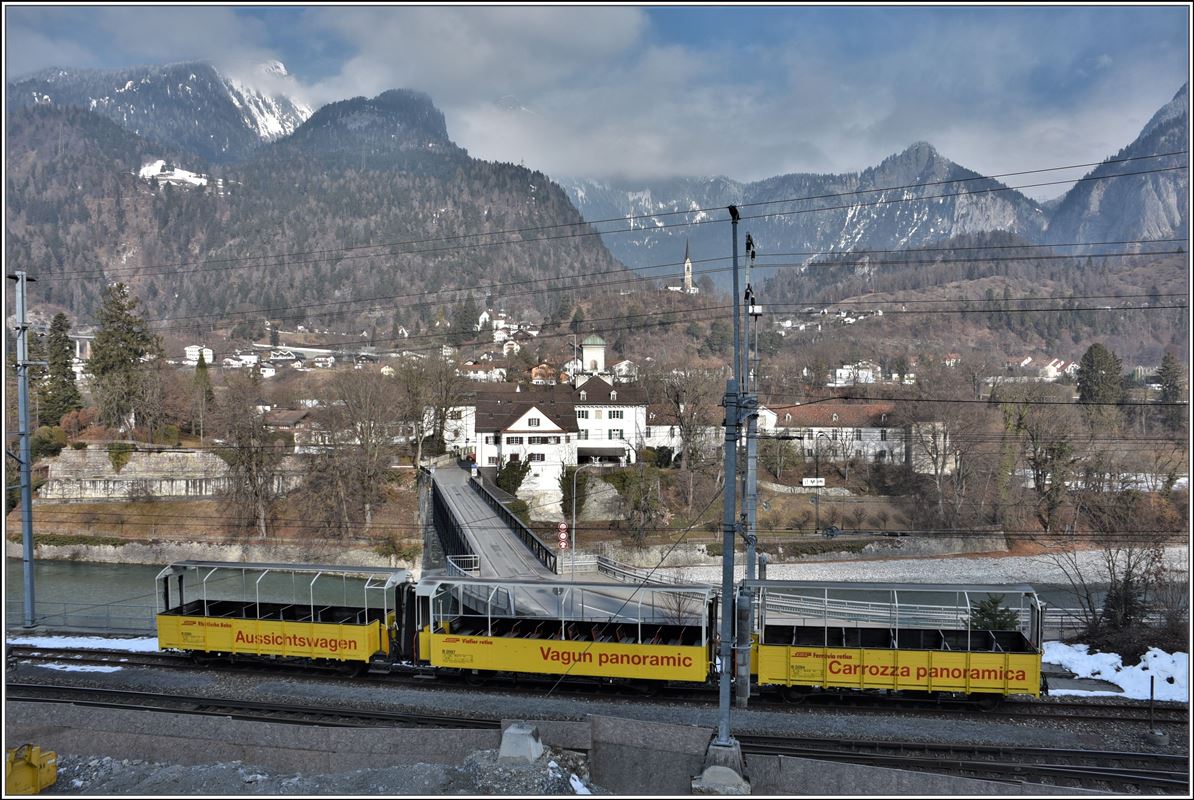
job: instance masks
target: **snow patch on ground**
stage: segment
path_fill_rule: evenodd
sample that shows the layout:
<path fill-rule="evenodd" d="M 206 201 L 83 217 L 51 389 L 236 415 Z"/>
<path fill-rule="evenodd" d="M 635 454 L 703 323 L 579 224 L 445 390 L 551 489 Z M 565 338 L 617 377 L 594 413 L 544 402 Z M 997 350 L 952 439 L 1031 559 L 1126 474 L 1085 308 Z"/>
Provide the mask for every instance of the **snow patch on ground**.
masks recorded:
<path fill-rule="evenodd" d="M 94 636 L 11 636 L 7 638 L 7 644 L 39 647 L 58 648 L 121 650 L 132 652 L 158 652 L 157 637 L 109 638 Z"/>
<path fill-rule="evenodd" d="M 138 175 L 143 179 L 148 180 L 156 178 L 161 181 L 183 183 L 199 186 L 206 185 L 208 181 L 207 177 L 175 166 L 172 171 L 163 173 L 163 168 L 166 162 L 160 159 L 142 166 Z"/>
<path fill-rule="evenodd" d="M 1150 648 L 1138 665 L 1124 667 L 1121 656 L 1111 653 L 1089 653 L 1089 646 L 1084 644 L 1069 645 L 1058 642 L 1045 642 L 1043 663 L 1055 664 L 1067 669 L 1079 678 L 1091 678 L 1122 686 L 1123 693 L 1075 690 L 1050 691 L 1051 695 L 1115 696 L 1146 700 L 1150 698 L 1150 678 L 1155 679 L 1155 699 L 1165 701 L 1189 702 L 1189 665 L 1187 652 L 1170 654 L 1155 648 Z"/>
<path fill-rule="evenodd" d="M 109 673 L 122 670 L 123 668 L 119 666 L 91 665 L 53 664 L 39 664 L 38 667 L 48 669 L 70 672 Z"/>

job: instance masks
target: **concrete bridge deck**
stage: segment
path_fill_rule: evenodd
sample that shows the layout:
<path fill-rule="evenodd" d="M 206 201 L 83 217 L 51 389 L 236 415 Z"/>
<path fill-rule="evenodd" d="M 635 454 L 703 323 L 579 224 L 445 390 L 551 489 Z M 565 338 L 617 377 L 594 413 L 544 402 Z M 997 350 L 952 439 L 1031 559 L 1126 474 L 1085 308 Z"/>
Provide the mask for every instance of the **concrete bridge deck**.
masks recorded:
<path fill-rule="evenodd" d="M 558 576 L 539 561 L 469 483 L 470 473 L 456 465 L 449 465 L 434 468 L 432 476 L 449 507 L 450 511 L 459 523 L 473 551 L 478 556 L 479 577 L 556 580 Z"/>

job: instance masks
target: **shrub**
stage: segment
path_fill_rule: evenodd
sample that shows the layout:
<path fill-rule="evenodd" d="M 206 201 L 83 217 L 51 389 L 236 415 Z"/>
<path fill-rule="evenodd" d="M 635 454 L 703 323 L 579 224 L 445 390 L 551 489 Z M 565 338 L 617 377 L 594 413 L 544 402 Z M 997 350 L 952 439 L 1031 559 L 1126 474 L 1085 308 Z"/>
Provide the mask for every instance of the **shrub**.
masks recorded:
<path fill-rule="evenodd" d="M 172 446 L 177 446 L 180 442 L 180 432 L 178 426 L 169 423 L 158 430 L 154 438 L 154 443 Z"/>
<path fill-rule="evenodd" d="M 496 485 L 504 491 L 511 495 L 516 495 L 519 488 L 531 469 L 531 462 L 526 459 L 514 460 L 509 458 L 498 471 L 495 481 Z"/>
<path fill-rule="evenodd" d="M 55 456 L 67 445 L 67 434 L 61 426 L 41 426 L 34 431 L 30 438 L 30 451 L 31 457 L 35 461 L 44 456 Z"/>
<path fill-rule="evenodd" d="M 75 441 L 70 444 L 71 448 L 75 450 L 82 450 L 87 449 L 88 443 L 84 441 Z"/>
<path fill-rule="evenodd" d="M 390 535 L 380 541 L 375 548 L 375 552 L 384 557 L 411 562 L 417 562 L 422 552 L 422 544 L 417 541 L 408 541 L 394 535 Z"/>
<path fill-rule="evenodd" d="M 524 500 L 515 499 L 504 504 L 506 508 L 520 520 L 525 525 L 529 528 L 531 524 L 529 512 L 529 506 Z"/>
<path fill-rule="evenodd" d="M 118 474 L 129 461 L 132 453 L 135 449 L 134 445 L 129 442 L 113 442 L 108 445 L 108 456 L 113 468 Z"/>
<path fill-rule="evenodd" d="M 671 467 L 674 459 L 674 453 L 672 448 L 665 446 L 661 446 L 655 449 L 655 465 L 661 468 Z"/>

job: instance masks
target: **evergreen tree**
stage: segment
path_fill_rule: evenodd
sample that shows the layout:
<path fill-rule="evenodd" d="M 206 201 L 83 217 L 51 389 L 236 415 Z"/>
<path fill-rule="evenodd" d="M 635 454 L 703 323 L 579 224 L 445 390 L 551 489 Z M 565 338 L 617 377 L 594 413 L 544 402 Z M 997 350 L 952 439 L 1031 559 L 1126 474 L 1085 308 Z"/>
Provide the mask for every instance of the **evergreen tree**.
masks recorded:
<path fill-rule="evenodd" d="M 207 412 L 214 402 L 214 392 L 208 371 L 208 367 L 204 356 L 201 350 L 198 360 L 193 381 L 194 399 L 198 425 L 198 433 L 201 443 L 204 436 L 204 423 Z"/>
<path fill-rule="evenodd" d="M 1122 367 L 1119 357 L 1099 343 L 1091 345 L 1081 359 L 1077 376 L 1080 403 L 1117 404 L 1123 400 Z"/>
<path fill-rule="evenodd" d="M 39 390 L 40 417 L 47 423 L 57 426 L 64 415 L 83 407 L 82 398 L 75 383 L 75 377 L 72 365 L 73 347 L 68 335 L 71 325 L 65 314 L 57 313 L 51 323 L 47 345 L 48 373 Z"/>
<path fill-rule="evenodd" d="M 451 322 L 450 342 L 458 347 L 474 338 L 475 331 L 480 313 L 475 299 L 471 291 L 466 298 L 454 307 Z"/>
<path fill-rule="evenodd" d="M 1182 367 L 1171 352 L 1166 352 L 1157 375 L 1161 385 L 1161 394 L 1160 401 L 1165 404 L 1181 403 L 1185 396 L 1185 380 Z M 1179 432 L 1186 417 L 1186 409 L 1180 406 L 1167 405 L 1163 412 L 1163 417 L 1167 426 L 1174 432 Z"/>
<path fill-rule="evenodd" d="M 495 480 L 497 486 L 511 495 L 516 496 L 518 490 L 531 469 L 531 462 L 526 459 L 507 459 L 498 471 Z"/>
<path fill-rule="evenodd" d="M 273 348 L 279 346 L 280 340 L 277 325 L 271 326 L 270 333 L 270 344 Z"/>
<path fill-rule="evenodd" d="M 1016 630 L 1018 623 L 1018 616 L 1015 610 L 1003 606 L 1004 595 L 990 595 L 987 599 L 974 602 L 972 606 L 970 624 L 972 628 L 983 630 Z"/>
<path fill-rule="evenodd" d="M 1099 343 L 1091 345 L 1081 359 L 1077 376 L 1079 403 L 1087 404 L 1086 419 L 1093 430 L 1115 430 L 1121 422 L 1121 410 L 1118 406 L 1125 398 L 1126 394 L 1120 358 Z"/>
<path fill-rule="evenodd" d="M 100 326 L 92 345 L 92 356 L 88 363 L 88 369 L 95 379 L 95 392 L 99 407 L 101 421 L 109 427 L 120 428 L 126 425 L 131 415 L 134 423 L 137 411 L 143 408 L 147 394 L 143 379 L 143 362 L 161 355 L 161 342 L 149 329 L 147 322 L 136 314 L 138 299 L 131 296 L 128 287 L 121 282 L 106 287 L 97 316 Z"/>

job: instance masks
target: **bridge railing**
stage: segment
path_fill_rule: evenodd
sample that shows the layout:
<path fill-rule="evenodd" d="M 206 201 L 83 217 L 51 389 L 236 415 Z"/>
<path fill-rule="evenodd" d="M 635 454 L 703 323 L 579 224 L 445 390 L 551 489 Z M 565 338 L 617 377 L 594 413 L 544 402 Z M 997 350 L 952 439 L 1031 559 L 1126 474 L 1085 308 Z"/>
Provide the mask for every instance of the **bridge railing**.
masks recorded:
<path fill-rule="evenodd" d="M 461 525 L 449 507 L 438 485 L 433 480 L 431 484 L 434 526 L 442 547 L 446 556 L 475 556 Z"/>
<path fill-rule="evenodd" d="M 513 532 L 540 562 L 550 571 L 555 572 L 557 568 L 557 557 L 552 548 L 546 544 L 533 532 L 497 498 L 479 478 L 470 478 L 470 483 L 478 493 L 510 528 Z"/>

